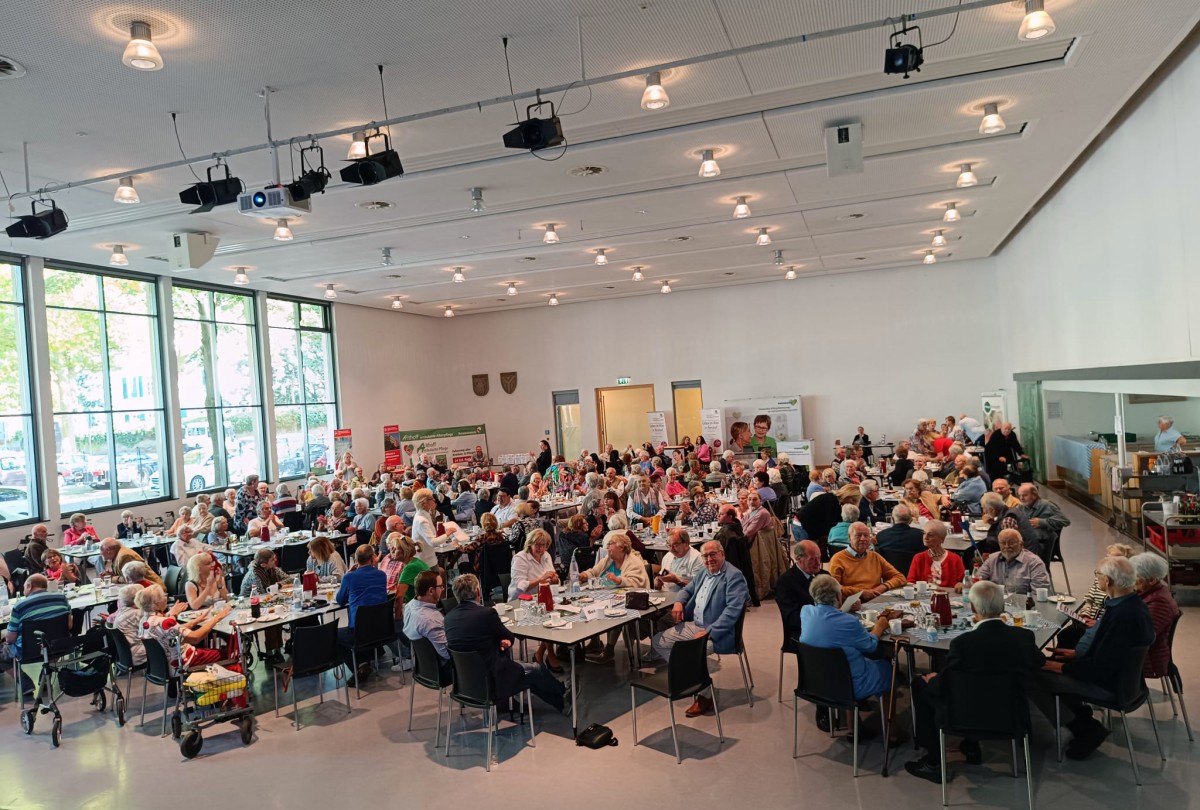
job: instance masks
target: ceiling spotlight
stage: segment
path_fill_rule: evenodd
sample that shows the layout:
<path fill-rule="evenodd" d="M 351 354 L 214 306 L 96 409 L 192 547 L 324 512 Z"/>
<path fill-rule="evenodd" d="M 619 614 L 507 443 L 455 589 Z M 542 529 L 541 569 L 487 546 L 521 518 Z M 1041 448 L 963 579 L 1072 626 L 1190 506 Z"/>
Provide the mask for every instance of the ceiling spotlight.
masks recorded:
<path fill-rule="evenodd" d="M 556 224 L 548 224 L 546 227 L 542 242 L 548 244 L 554 244 L 560 241 L 559 237 L 556 231 Z"/>
<path fill-rule="evenodd" d="M 968 163 L 960 164 L 960 173 L 956 182 L 957 187 L 962 188 L 971 187 L 978 184 L 978 179 L 972 169 L 972 165 Z"/>
<path fill-rule="evenodd" d="M 325 299 L 330 300 L 335 300 L 337 297 L 337 293 L 334 284 L 325 284 L 326 287 L 324 295 Z"/>
<path fill-rule="evenodd" d="M 885 51 L 884 74 L 903 74 L 903 78 L 908 79 L 911 72 L 919 72 L 924 60 L 923 53 L 923 43 L 919 26 L 911 26 L 905 25 L 902 29 L 893 31 L 889 38 L 889 46 Z M 914 32 L 916 33 L 918 44 L 906 43 L 902 38 Z"/>
<path fill-rule="evenodd" d="M 392 296 L 391 309 L 396 310 L 403 310 L 403 302 L 401 296 Z"/>
<path fill-rule="evenodd" d="M 128 259 L 124 251 L 124 246 L 119 244 L 113 246 L 111 256 L 109 262 L 110 266 L 119 266 L 123 267 L 129 264 Z"/>
<path fill-rule="evenodd" d="M 35 199 L 31 204 L 31 214 L 16 217 L 16 221 L 6 227 L 5 232 L 11 238 L 28 238 L 45 239 L 65 231 L 68 225 L 68 219 L 64 210 L 58 209 L 56 204 L 53 200 L 45 199 Z M 38 211 L 38 204 L 43 206 L 44 210 Z"/>
<path fill-rule="evenodd" d="M 995 134 L 1002 131 L 1006 128 L 1006 124 L 998 111 L 998 104 L 994 102 L 988 102 L 984 108 L 984 115 L 981 121 L 979 129 L 980 134 L 987 135 Z"/>
<path fill-rule="evenodd" d="M 656 110 L 666 108 L 670 103 L 668 95 L 662 84 L 660 72 L 656 71 L 647 75 L 644 93 L 641 99 L 641 108 L 647 110 Z"/>
<path fill-rule="evenodd" d="M 181 204 L 198 206 L 191 213 L 205 213 L 217 206 L 237 202 L 238 197 L 245 187 L 240 179 L 232 176 L 228 165 L 224 164 L 225 178 L 212 179 L 212 171 L 220 165 L 207 168 L 207 180 L 188 187 L 178 194 Z"/>
<path fill-rule="evenodd" d="M 455 314 L 452 306 L 446 305 L 444 308 L 444 318 L 451 318 L 455 316 Z"/>
<path fill-rule="evenodd" d="M 923 261 L 924 264 L 929 265 L 935 264 L 937 260 L 933 250 L 926 250 L 925 255 Z"/>
<path fill-rule="evenodd" d="M 347 160 L 356 160 L 367 156 L 367 150 L 365 136 L 365 131 L 357 131 L 352 134 L 352 142 L 347 153 Z"/>
<path fill-rule="evenodd" d="M 1025 15 L 1019 30 L 1018 36 L 1020 40 L 1029 41 L 1036 40 L 1054 33 L 1056 27 L 1051 17 L 1044 9 L 1044 0 L 1025 0 Z"/>
<path fill-rule="evenodd" d="M 250 280 L 249 278 L 246 267 L 235 267 L 236 275 L 235 273 L 234 284 L 239 285 L 248 285 Z"/>
<path fill-rule="evenodd" d="M 608 259 L 606 253 L 607 249 L 601 248 L 596 250 L 596 256 L 594 264 L 598 266 L 604 266 L 608 264 Z"/>
<path fill-rule="evenodd" d="M 785 275 L 785 280 L 794 280 L 796 277 L 796 270 L 795 266 L 789 266 Z"/>
<path fill-rule="evenodd" d="M 943 230 L 936 230 L 932 242 L 932 246 L 935 248 L 941 248 L 946 246 L 947 242 Z"/>
<path fill-rule="evenodd" d="M 276 221 L 277 226 L 275 230 L 273 238 L 278 241 L 292 241 L 294 237 L 286 218 L 281 218 Z"/>
<path fill-rule="evenodd" d="M 734 212 L 734 217 L 738 219 L 743 218 L 748 218 L 751 214 L 751 210 L 747 203 L 747 198 L 744 196 L 737 196 Z"/>
<path fill-rule="evenodd" d="M 131 25 L 131 37 L 122 57 L 122 62 L 127 66 L 140 71 L 157 71 L 163 67 L 163 60 L 158 50 L 151 40 L 151 30 L 148 23 L 141 21 L 133 21 Z"/>
<path fill-rule="evenodd" d="M 486 207 L 483 199 L 482 188 L 476 187 L 472 187 L 470 190 L 472 201 L 469 211 L 473 213 L 482 213 Z"/>
<path fill-rule="evenodd" d="M 664 281 L 659 291 L 663 294 L 668 294 L 672 292 L 672 290 L 668 281 Z"/>
<path fill-rule="evenodd" d="M 634 266 L 633 269 L 632 281 L 636 282 L 640 282 L 644 280 L 644 276 L 642 272 L 642 266 Z"/>
<path fill-rule="evenodd" d="M 132 176 L 128 176 L 120 179 L 118 188 L 114 195 L 114 202 L 125 204 L 136 204 L 140 202 L 139 196 L 134 186 Z"/>
<path fill-rule="evenodd" d="M 777 266 L 782 266 L 784 263 L 783 254 L 782 250 L 777 249 L 774 253 L 774 261 L 773 263 Z"/>
<path fill-rule="evenodd" d="M 460 266 L 453 267 L 454 272 L 453 279 L 453 283 L 461 283 L 465 282 L 464 268 Z"/>
<path fill-rule="evenodd" d="M 549 299 L 548 306 L 559 306 L 559 300 L 556 293 L 552 293 Z"/>
<path fill-rule="evenodd" d="M 366 186 L 376 184 L 388 179 L 404 175 L 404 170 L 398 153 L 391 148 L 390 138 L 387 134 L 376 131 L 373 135 L 364 133 L 364 148 L 366 153 L 363 157 L 352 160 L 350 164 L 342 168 L 339 173 L 343 182 Z M 369 140 L 382 136 L 384 143 L 384 150 L 370 153 Z"/>
<path fill-rule="evenodd" d="M 756 241 L 756 245 L 761 246 L 767 246 L 771 244 L 771 238 L 766 227 L 762 227 L 758 229 L 758 235 Z"/>
<path fill-rule="evenodd" d="M 509 282 L 507 289 L 507 295 L 510 297 L 516 296 L 518 294 L 517 287 L 515 282 Z"/>
<path fill-rule="evenodd" d="M 719 175 L 721 170 L 714 157 L 714 150 L 710 149 L 704 149 L 702 153 L 702 160 L 698 175 L 704 178 L 711 178 Z"/>
<path fill-rule="evenodd" d="M 955 222 L 960 221 L 961 217 L 956 207 L 956 203 L 950 203 L 945 206 L 945 212 L 943 218 L 944 222 Z"/>
<path fill-rule="evenodd" d="M 381 257 L 380 264 L 385 267 L 393 265 L 392 253 L 390 247 L 383 247 L 381 250 Z"/>

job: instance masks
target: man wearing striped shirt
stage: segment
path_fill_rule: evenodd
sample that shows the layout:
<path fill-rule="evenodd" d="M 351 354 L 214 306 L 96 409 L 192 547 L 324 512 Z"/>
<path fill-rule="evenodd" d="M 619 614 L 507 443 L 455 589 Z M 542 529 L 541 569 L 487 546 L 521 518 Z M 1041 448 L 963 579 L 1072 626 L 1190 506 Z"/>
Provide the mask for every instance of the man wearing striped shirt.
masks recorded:
<path fill-rule="evenodd" d="M 48 580 L 44 575 L 34 574 L 27 579 L 25 585 L 25 598 L 13 606 L 4 637 L 4 642 L 0 647 L 0 663 L 7 663 L 22 658 L 22 628 L 25 622 L 49 619 L 66 614 L 68 618 L 68 628 L 71 622 L 69 602 L 63 593 L 52 593 L 48 591 Z"/>

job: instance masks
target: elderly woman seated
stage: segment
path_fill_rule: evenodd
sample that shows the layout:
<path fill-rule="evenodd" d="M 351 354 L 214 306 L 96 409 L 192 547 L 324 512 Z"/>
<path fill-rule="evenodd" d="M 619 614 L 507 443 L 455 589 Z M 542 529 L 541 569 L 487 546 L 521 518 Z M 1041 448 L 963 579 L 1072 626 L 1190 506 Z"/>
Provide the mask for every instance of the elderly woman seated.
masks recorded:
<path fill-rule="evenodd" d="M 145 562 L 139 561 L 131 561 L 124 564 L 121 570 L 121 580 L 129 584 L 135 584 L 144 587 L 148 587 L 156 582 L 150 575 L 150 568 Z"/>
<path fill-rule="evenodd" d="M 1171 629 L 1181 613 L 1165 581 L 1168 574 L 1168 565 L 1165 559 L 1157 553 L 1149 552 L 1136 555 L 1130 559 L 1135 573 L 1135 590 L 1149 611 L 1155 635 L 1155 639 L 1147 652 L 1143 672 L 1145 678 L 1162 678 L 1168 674 L 1171 658 L 1170 640 Z"/>
<path fill-rule="evenodd" d="M 280 584 L 288 580 L 288 575 L 278 567 L 278 562 L 275 552 L 269 548 L 259 548 L 255 553 L 252 563 L 241 584 L 239 595 L 245 597 L 250 596 L 254 588 L 258 588 L 259 593 L 265 594 L 271 586 Z"/>
<path fill-rule="evenodd" d="M 853 504 L 843 504 L 841 508 L 841 521 L 830 529 L 827 543 L 831 548 L 844 549 L 849 545 L 849 529 L 851 525 L 859 520 L 860 514 L 859 507 Z"/>
<path fill-rule="evenodd" d="M 43 572 L 49 582 L 58 582 L 62 585 L 73 584 L 78 584 L 81 578 L 79 568 L 74 564 L 64 561 L 62 555 L 55 549 L 51 548 L 46 551 L 42 557 L 45 568 Z"/>
<path fill-rule="evenodd" d="M 642 589 L 649 588 L 650 583 L 644 559 L 634 550 L 626 532 L 619 530 L 609 531 L 605 538 L 605 546 L 608 555 L 600 560 L 589 570 L 580 572 L 580 583 L 585 583 L 590 579 L 596 579 L 609 588 Z M 618 629 L 609 632 L 603 652 L 595 658 L 601 663 L 613 661 L 615 644 L 622 630 Z"/>
<path fill-rule="evenodd" d="M 140 584 L 129 584 L 124 586 L 118 591 L 117 610 L 107 616 L 106 621 L 109 627 L 118 631 L 124 636 L 129 645 L 134 666 L 140 666 L 145 663 L 146 655 L 140 630 L 139 612 L 135 605 L 136 596 L 145 587 Z"/>
<path fill-rule="evenodd" d="M 203 649 L 196 647 L 208 638 L 219 621 L 227 615 L 233 607 L 228 603 L 219 611 L 202 610 L 186 622 L 178 622 L 172 613 L 167 612 L 167 595 L 160 586 L 154 585 L 137 592 L 134 603 L 141 613 L 140 620 L 148 636 L 147 640 L 159 643 L 169 656 L 173 650 L 172 630 L 179 634 L 181 660 L 169 660 L 172 670 L 180 666 L 188 668 L 214 663 L 222 659 L 222 652 L 216 649 Z"/>
<path fill-rule="evenodd" d="M 542 585 L 554 585 L 560 582 L 549 550 L 551 539 L 548 532 L 539 528 L 532 532 L 527 536 L 523 550 L 512 558 L 508 598 L 512 600 L 523 594 L 537 597 Z M 540 664 L 546 658 L 546 664 L 553 672 L 561 673 L 562 669 L 549 642 L 541 642 L 535 654 L 535 660 Z"/>
<path fill-rule="evenodd" d="M 187 578 L 185 584 L 185 597 L 189 606 L 194 610 L 210 606 L 218 601 L 227 600 L 229 596 L 223 574 L 211 553 L 200 553 L 189 559 L 187 566 Z"/>
<path fill-rule="evenodd" d="M 308 544 L 309 557 L 306 563 L 306 569 L 315 573 L 318 577 L 339 576 L 346 574 L 346 565 L 330 539 L 322 534 L 311 540 Z"/>

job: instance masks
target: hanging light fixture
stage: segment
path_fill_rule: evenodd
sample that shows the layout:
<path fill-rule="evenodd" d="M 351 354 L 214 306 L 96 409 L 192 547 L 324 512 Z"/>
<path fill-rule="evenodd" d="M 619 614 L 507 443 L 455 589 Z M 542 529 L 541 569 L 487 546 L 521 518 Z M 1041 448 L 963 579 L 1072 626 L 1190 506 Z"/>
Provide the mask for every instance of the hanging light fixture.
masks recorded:
<path fill-rule="evenodd" d="M 274 233 L 274 239 L 278 241 L 292 241 L 294 237 L 286 218 L 277 219 L 277 226 Z"/>
<path fill-rule="evenodd" d="M 747 203 L 747 197 L 743 196 L 738 196 L 736 199 L 734 214 L 735 219 L 746 218 L 751 215 L 751 210 Z"/>
<path fill-rule="evenodd" d="M 507 295 L 510 297 L 516 296 L 518 293 L 517 286 L 515 282 L 509 282 L 507 289 Z"/>
<path fill-rule="evenodd" d="M 644 276 L 642 272 L 642 266 L 635 266 L 631 269 L 633 269 L 632 281 L 636 282 L 640 282 L 644 280 Z"/>
<path fill-rule="evenodd" d="M 235 273 L 234 284 L 239 285 L 248 285 L 250 280 L 249 278 L 246 267 L 235 267 L 236 275 Z"/>
<path fill-rule="evenodd" d="M 131 33 L 130 40 L 122 56 L 122 62 L 127 66 L 140 71 L 157 71 L 163 67 L 163 60 L 157 48 L 151 40 L 151 29 L 148 23 L 141 21 L 133 21 L 131 25 Z"/>
<path fill-rule="evenodd" d="M 606 255 L 606 248 L 601 248 L 596 250 L 596 257 L 593 263 L 598 266 L 604 266 L 608 264 L 608 259 Z"/>
<path fill-rule="evenodd" d="M 771 238 L 766 227 L 762 227 L 758 229 L 758 235 L 756 241 L 756 245 L 761 246 L 769 246 L 771 243 Z"/>
<path fill-rule="evenodd" d="M 960 173 L 956 182 L 957 187 L 962 188 L 971 187 L 978 184 L 978 179 L 972 169 L 972 165 L 968 163 L 960 164 Z"/>
<path fill-rule="evenodd" d="M 932 246 L 935 248 L 941 248 L 946 246 L 947 242 L 943 230 L 936 230 L 932 242 Z"/>
<path fill-rule="evenodd" d="M 328 300 L 333 300 L 337 299 L 337 293 L 334 284 L 326 284 L 326 290 L 325 288 L 324 298 Z"/>
<path fill-rule="evenodd" d="M 956 203 L 950 203 L 945 206 L 945 212 L 943 218 L 945 222 L 955 222 L 960 221 L 961 217 L 956 207 Z"/>
<path fill-rule="evenodd" d="M 796 277 L 796 270 L 795 266 L 789 266 L 785 275 L 785 280 L 794 280 Z"/>
<path fill-rule="evenodd" d="M 453 277 L 453 283 L 461 283 L 465 282 L 464 268 L 460 266 L 453 267 L 454 272 Z"/>
<path fill-rule="evenodd" d="M 125 204 L 136 204 L 141 201 L 134 185 L 132 176 L 127 176 L 120 179 L 118 188 L 114 195 L 114 202 Z"/>
<path fill-rule="evenodd" d="M 711 178 L 719 175 L 721 170 L 717 162 L 714 157 L 714 149 L 704 149 L 702 152 L 702 160 L 699 171 L 699 176 L 705 178 Z"/>
<path fill-rule="evenodd" d="M 452 306 L 447 304 L 444 308 L 444 317 L 449 318 L 456 317 Z"/>
<path fill-rule="evenodd" d="M 929 265 L 935 264 L 937 260 L 933 250 L 926 250 L 925 255 L 923 261 L 924 264 Z"/>
<path fill-rule="evenodd" d="M 1006 129 L 1006 124 L 1003 119 L 998 110 L 998 104 L 995 102 L 988 102 L 984 108 L 984 115 L 981 121 L 979 129 L 980 134 L 989 135 L 998 133 Z"/>
<path fill-rule="evenodd" d="M 366 137 L 365 131 L 357 131 L 352 134 L 352 142 L 347 153 L 347 160 L 356 160 L 367 156 Z"/>
<path fill-rule="evenodd" d="M 390 247 L 385 247 L 381 249 L 381 257 L 380 264 L 385 267 L 393 265 L 392 253 Z"/>
<path fill-rule="evenodd" d="M 118 266 L 123 267 L 129 264 L 128 259 L 124 251 L 124 245 L 117 244 L 113 246 L 109 262 L 110 266 Z"/>
<path fill-rule="evenodd" d="M 559 306 L 559 300 L 556 293 L 552 293 L 549 299 L 548 306 Z"/>
<path fill-rule="evenodd" d="M 782 250 L 777 249 L 774 253 L 774 261 L 773 263 L 777 266 L 782 266 L 784 263 L 783 254 Z"/>
<path fill-rule="evenodd" d="M 472 201 L 469 211 L 472 213 L 482 213 L 486 207 L 483 199 L 482 188 L 476 187 L 472 187 L 470 190 Z"/>
<path fill-rule="evenodd" d="M 1039 39 L 1054 33 L 1056 26 L 1050 15 L 1044 9 L 1044 0 L 1025 0 L 1025 15 L 1021 24 L 1018 35 L 1019 39 L 1025 41 L 1031 41 Z"/>
<path fill-rule="evenodd" d="M 554 244 L 560 241 L 559 237 L 556 231 L 556 224 L 547 224 L 543 239 L 543 243 L 550 244 Z"/>
<path fill-rule="evenodd" d="M 668 95 L 662 83 L 660 71 L 650 72 L 646 77 L 645 89 L 642 96 L 640 105 L 643 110 L 656 110 L 666 108 L 670 103 Z"/>
<path fill-rule="evenodd" d="M 668 294 L 672 292 L 669 282 L 665 280 L 664 281 L 660 289 L 660 293 L 664 294 Z"/>
<path fill-rule="evenodd" d="M 391 309 L 396 310 L 403 310 L 403 302 L 401 296 L 392 296 Z"/>

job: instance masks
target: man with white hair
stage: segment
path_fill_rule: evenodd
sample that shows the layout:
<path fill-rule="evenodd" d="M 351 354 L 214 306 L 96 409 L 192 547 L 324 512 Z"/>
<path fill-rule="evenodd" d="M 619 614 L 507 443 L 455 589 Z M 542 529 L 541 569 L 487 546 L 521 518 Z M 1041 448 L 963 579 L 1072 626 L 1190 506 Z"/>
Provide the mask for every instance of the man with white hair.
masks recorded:
<path fill-rule="evenodd" d="M 1020 500 L 1014 495 L 1008 482 L 1005 478 L 995 478 L 992 484 L 992 492 L 998 495 L 1002 498 L 1006 508 L 1012 509 L 1021 505 Z"/>
<path fill-rule="evenodd" d="M 1186 440 L 1178 430 L 1174 428 L 1174 417 L 1163 415 L 1158 418 L 1158 431 L 1154 437 L 1155 452 L 1160 453 L 1167 453 L 1180 451 L 1186 444 Z"/>
<path fill-rule="evenodd" d="M 862 495 L 859 505 L 860 519 L 869 524 L 882 523 L 887 523 L 889 517 L 887 503 L 881 500 L 878 483 L 874 479 L 865 478 L 860 485 L 860 491 Z"/>
<path fill-rule="evenodd" d="M 1036 646 L 1033 634 L 1021 628 L 1009 627 L 1000 617 L 1005 608 L 1004 589 L 994 583 L 981 581 L 972 586 L 968 596 L 974 616 L 973 631 L 956 636 L 951 642 L 946 662 L 939 673 L 931 673 L 915 679 L 912 684 L 913 709 L 916 715 L 916 744 L 925 750 L 924 756 L 906 763 L 905 768 L 912 775 L 937 783 L 941 782 L 938 726 L 936 720 L 937 709 L 949 699 L 949 681 L 961 679 L 969 685 L 982 676 L 1011 675 L 1014 680 L 1026 678 L 1044 665 L 1045 659 Z M 968 737 L 958 747 L 970 764 L 981 762 L 981 752 L 977 741 Z M 1003 701 L 1010 696 L 988 693 L 986 700 Z"/>
<path fill-rule="evenodd" d="M 1070 525 L 1070 521 L 1056 503 L 1041 498 L 1038 486 L 1032 482 L 1020 485 L 1018 492 L 1019 500 L 1039 541 L 1041 548 L 1045 550 L 1048 560 L 1052 549 L 1063 530 Z"/>
<path fill-rule="evenodd" d="M 1112 702 L 1121 686 L 1120 676 L 1134 649 L 1153 645 L 1155 634 L 1149 610 L 1135 592 L 1135 570 L 1128 558 L 1106 557 L 1097 565 L 1096 582 L 1106 592 L 1105 610 L 1093 628 L 1093 639 L 1084 650 L 1058 650 L 1036 679 L 1030 697 L 1053 724 L 1056 720 L 1054 695 L 1058 696 L 1069 720 L 1063 725 L 1074 734 L 1066 749 L 1067 756 L 1076 760 L 1087 758 L 1110 733 L 1092 714 L 1086 703 L 1089 699 Z"/>
<path fill-rule="evenodd" d="M 1024 548 L 1023 542 L 1019 531 L 1007 528 L 1000 531 L 998 536 L 999 552 L 991 554 L 976 573 L 980 579 L 995 582 L 1016 593 L 1033 593 L 1038 588 L 1051 588 L 1049 575 L 1044 563 L 1039 556 Z"/>
<path fill-rule="evenodd" d="M 913 516 L 909 507 L 904 504 L 899 504 L 892 509 L 892 526 L 879 532 L 876 544 L 877 550 L 905 554 L 917 554 L 924 550 L 923 533 L 920 528 L 912 526 Z"/>
<path fill-rule="evenodd" d="M 990 477 L 994 480 L 1006 475 L 1009 465 L 1015 465 L 1020 459 L 1028 459 L 1013 427 L 1010 422 L 1003 422 L 998 429 L 993 431 L 987 440 L 985 447 L 985 457 L 986 467 Z"/>

